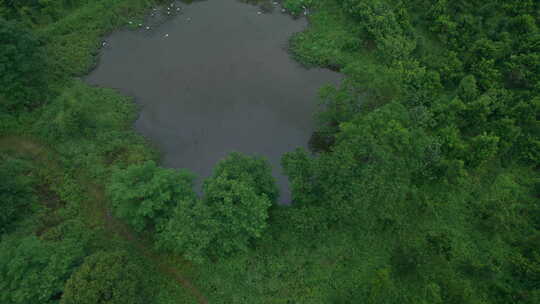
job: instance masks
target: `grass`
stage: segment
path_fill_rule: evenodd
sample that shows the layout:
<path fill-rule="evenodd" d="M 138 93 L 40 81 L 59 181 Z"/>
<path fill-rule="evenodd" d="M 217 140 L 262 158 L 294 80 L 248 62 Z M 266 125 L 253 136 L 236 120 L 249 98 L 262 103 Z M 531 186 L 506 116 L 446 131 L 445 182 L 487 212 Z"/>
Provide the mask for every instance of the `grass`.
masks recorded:
<path fill-rule="evenodd" d="M 151 243 L 136 236 L 126 225 L 112 217 L 108 209 L 109 203 L 104 193 L 104 175 L 107 171 L 90 169 L 91 165 L 101 167 L 115 164 L 119 162 L 137 162 L 139 158 L 151 157 L 147 147 L 139 147 L 142 143 L 130 128 L 132 121 L 135 117 L 130 100 L 111 90 L 97 89 L 72 81 L 72 77 L 84 75 L 95 65 L 102 37 L 113 30 L 128 24 L 128 20 L 141 20 L 146 10 L 160 1 L 144 0 L 94 1 L 68 12 L 65 17 L 56 22 L 39 26 L 36 30 L 38 34 L 46 43 L 50 71 L 49 78 L 56 95 L 50 103 L 42 109 L 3 121 L 0 136 L 0 152 L 22 155 L 34 160 L 43 184 L 51 185 L 48 194 L 53 194 L 67 205 L 60 209 L 60 220 L 76 217 L 84 222 L 89 229 L 96 231 L 112 246 L 125 246 L 132 252 L 143 257 L 154 271 L 148 274 L 158 283 L 154 288 L 156 292 L 156 298 L 159 303 L 206 303 L 204 298 L 188 280 L 184 278 L 177 263 L 172 263 L 153 250 Z M 86 137 L 79 141 L 58 143 L 55 139 L 43 137 L 43 131 L 36 122 L 43 118 L 42 114 L 51 109 L 59 110 L 58 115 L 67 110 L 62 103 L 62 98 L 80 103 L 85 100 L 95 105 L 102 105 L 101 109 L 110 115 L 100 115 L 89 118 L 107 117 L 113 132 L 123 131 L 122 142 L 110 154 L 93 146 L 100 143 L 94 138 Z M 44 142 L 54 143 L 51 147 Z M 78 164 L 73 162 L 77 158 Z"/>
<path fill-rule="evenodd" d="M 294 58 L 301 63 L 307 66 L 316 66 L 327 67 L 335 70 L 339 70 L 346 65 L 356 60 L 362 48 L 362 41 L 359 37 L 359 32 L 354 28 L 357 28 L 349 17 L 345 15 L 338 2 L 334 0 L 325 0 L 323 1 L 316 1 L 313 5 L 312 12 L 309 16 L 309 27 L 306 31 L 295 34 L 291 39 L 290 46 Z"/>
<path fill-rule="evenodd" d="M 40 28 L 38 32 L 46 41 L 48 55 L 55 77 L 60 78 L 67 76 L 80 76 L 85 74 L 95 65 L 98 52 L 103 37 L 114 30 L 127 25 L 130 20 L 141 20 L 146 10 L 159 1 L 147 0 L 113 0 L 109 1 L 94 1 L 73 11 L 67 16 L 58 21 Z"/>
<path fill-rule="evenodd" d="M 80 212 L 79 216 L 86 223 L 89 228 L 104 227 L 106 235 L 124 241 L 126 246 L 134 250 L 141 256 L 145 257 L 150 265 L 154 266 L 158 273 L 183 287 L 183 289 L 173 288 L 168 291 L 176 290 L 174 294 L 174 299 L 182 299 L 183 303 L 206 303 L 205 299 L 189 280 L 185 279 L 179 270 L 160 255 L 154 252 L 150 243 L 138 237 L 123 223 L 110 215 L 109 204 L 105 196 L 103 186 L 95 183 L 81 171 L 75 178 L 66 173 L 57 159 L 56 153 L 51 149 L 35 139 L 18 136 L 0 137 L 0 152 L 7 153 L 14 153 L 31 158 L 39 165 L 38 173 L 42 180 L 51 184 L 51 189 L 58 191 L 61 199 L 76 208 L 76 212 Z M 77 202 L 76 206 L 72 205 Z"/>

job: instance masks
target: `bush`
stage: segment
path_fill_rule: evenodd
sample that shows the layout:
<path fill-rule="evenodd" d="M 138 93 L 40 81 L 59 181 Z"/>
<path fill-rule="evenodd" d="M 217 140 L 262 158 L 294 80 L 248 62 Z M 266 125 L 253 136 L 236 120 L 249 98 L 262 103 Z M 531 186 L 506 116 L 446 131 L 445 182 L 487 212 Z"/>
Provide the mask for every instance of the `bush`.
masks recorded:
<path fill-rule="evenodd" d="M 36 196 L 34 188 L 36 184 L 35 178 L 29 174 L 31 167 L 27 162 L 21 160 L 8 157 L 4 157 L 0 155 L 0 185 L 0 208 L 2 211 L 0 214 L 0 234 L 11 231 L 16 222 L 20 219 L 32 209 L 33 205 L 36 201 Z"/>
<path fill-rule="evenodd" d="M 22 25 L 14 21 L 7 21 L 0 18 L 0 62 L 0 112 L 16 113 L 19 111 L 30 109 L 43 102 L 45 98 L 47 87 L 45 79 L 46 65 L 42 42 L 30 31 L 22 27 Z"/>
<path fill-rule="evenodd" d="M 129 223 L 135 230 L 140 231 L 154 227 L 169 218 L 179 201 L 192 199 L 196 196 L 193 190 L 193 182 L 194 176 L 190 173 L 184 170 L 178 171 L 159 167 L 152 161 L 148 161 L 144 163 L 136 165 L 132 165 L 125 169 L 119 169 L 113 173 L 111 180 L 107 190 L 112 202 L 115 216 L 119 217 Z"/>
<path fill-rule="evenodd" d="M 100 251 L 86 258 L 84 262 L 68 280 L 60 304 L 138 304 L 150 303 L 148 295 L 144 293 L 145 288 L 143 281 L 145 274 L 142 267 L 134 262 L 131 254 L 125 251 L 116 251 L 112 252 Z"/>

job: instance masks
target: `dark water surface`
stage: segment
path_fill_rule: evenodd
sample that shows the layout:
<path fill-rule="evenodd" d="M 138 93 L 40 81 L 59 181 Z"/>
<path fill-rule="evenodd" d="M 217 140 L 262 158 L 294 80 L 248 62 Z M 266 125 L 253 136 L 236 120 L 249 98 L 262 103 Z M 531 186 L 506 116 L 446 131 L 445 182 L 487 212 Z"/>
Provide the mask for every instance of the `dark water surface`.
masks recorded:
<path fill-rule="evenodd" d="M 290 200 L 287 178 L 281 174 L 280 159 L 283 153 L 306 146 L 314 127 L 313 115 L 318 107 L 317 89 L 328 83 L 337 84 L 340 78 L 339 74 L 327 70 L 303 68 L 293 61 L 285 49 L 290 35 L 306 28 L 307 21 L 295 20 L 279 11 L 260 15 L 258 7 L 240 3 L 235 0 L 211 0 L 182 6 L 180 14 L 157 27 L 146 30 L 146 23 L 138 30 L 120 30 L 107 38 L 107 46 L 102 51 L 99 66 L 85 79 L 91 84 L 119 89 L 123 93 L 134 97 L 142 107 L 140 116 L 135 125 L 136 129 L 151 140 L 164 154 L 164 166 L 189 169 L 204 178 L 210 175 L 215 164 L 231 151 L 264 156 L 270 161 L 281 192 L 281 201 L 287 204 Z"/>

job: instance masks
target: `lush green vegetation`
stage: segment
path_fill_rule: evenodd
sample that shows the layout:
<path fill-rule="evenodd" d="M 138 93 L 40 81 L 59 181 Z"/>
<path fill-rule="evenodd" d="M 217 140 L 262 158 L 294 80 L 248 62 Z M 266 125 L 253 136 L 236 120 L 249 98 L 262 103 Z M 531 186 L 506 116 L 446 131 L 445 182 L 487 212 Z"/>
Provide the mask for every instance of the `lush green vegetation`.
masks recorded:
<path fill-rule="evenodd" d="M 36 185 L 35 177 L 30 174 L 32 168 L 29 162 L 8 156 L 2 156 L 0 166 L 0 176 L 2 180 L 2 184 L 0 184 L 0 205 L 2 209 L 0 216 L 0 233 L 4 234 L 12 231 L 14 227 L 30 210 L 36 206 L 36 197 L 34 189 Z"/>
<path fill-rule="evenodd" d="M 311 27 L 291 37 L 290 54 L 307 67 L 321 66 L 340 71 L 346 76 L 340 87 L 322 87 L 320 96 L 326 109 L 318 115 L 319 126 L 312 144 L 316 154 L 299 149 L 283 156 L 282 165 L 292 184 L 293 205 L 285 207 L 275 205 L 278 195 L 268 164 L 262 159 L 233 153 L 215 166 L 214 174 L 204 182 L 202 196 L 193 192 L 193 174 L 160 167 L 155 153 L 130 129 L 137 110 L 130 100 L 109 89 L 92 88 L 73 78 L 90 70 L 102 35 L 136 17 L 154 3 L 149 0 L 82 1 L 0 1 L 0 207 L 0 303 L 190 303 L 195 302 L 232 303 L 540 303 L 540 123 L 540 5 L 536 1 L 354 0 L 285 0 L 282 5 L 294 15 L 308 14 Z"/>
<path fill-rule="evenodd" d="M 176 196 L 183 199 L 177 205 L 169 220 L 161 226 L 158 232 L 158 247 L 166 248 L 174 252 L 182 254 L 187 258 L 196 262 L 202 262 L 212 259 L 229 256 L 237 252 L 247 252 L 252 239 L 260 238 L 267 226 L 268 210 L 272 204 L 276 203 L 278 192 L 271 175 L 271 167 L 262 159 L 245 156 L 238 153 L 233 153 L 216 165 L 214 175 L 204 182 L 202 198 L 198 199 L 195 195 L 183 196 Z"/>
<path fill-rule="evenodd" d="M 0 111 L 5 112 L 12 112 L 34 106 L 40 103 L 44 97 L 43 93 L 46 89 L 45 76 L 45 64 L 44 52 L 41 41 L 31 32 L 23 27 L 15 21 L 7 21 L 0 18 L 0 41 L 2 41 L 2 47 L 0 50 L 0 69 L 3 73 L 0 77 L 0 100 L 2 101 Z"/>
<path fill-rule="evenodd" d="M 111 252 L 101 251 L 87 257 L 81 266 L 70 278 L 66 284 L 61 303 L 93 303 L 148 303 L 150 297 L 148 293 L 146 284 L 151 282 L 144 282 L 144 270 L 139 264 L 132 260 L 133 258 L 128 252 L 124 251 Z"/>

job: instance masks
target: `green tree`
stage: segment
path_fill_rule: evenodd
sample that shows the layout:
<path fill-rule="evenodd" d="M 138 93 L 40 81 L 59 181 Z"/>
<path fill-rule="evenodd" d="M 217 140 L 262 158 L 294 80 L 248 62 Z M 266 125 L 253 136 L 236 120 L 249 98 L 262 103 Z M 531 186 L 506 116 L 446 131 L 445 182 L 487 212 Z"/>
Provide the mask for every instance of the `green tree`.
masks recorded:
<path fill-rule="evenodd" d="M 436 176 L 435 172 L 440 158 L 437 141 L 425 133 L 422 129 L 413 127 L 408 113 L 402 105 L 397 103 L 390 103 L 366 115 L 357 115 L 351 122 L 340 124 L 341 129 L 331 153 L 324 153 L 316 158 L 309 158 L 304 152 L 298 151 L 283 156 L 283 164 L 292 186 L 293 198 L 303 205 L 325 206 L 327 210 L 325 218 L 344 223 L 350 220 L 362 222 L 362 226 L 366 228 L 374 221 L 385 221 L 392 217 L 394 221 L 403 221 L 402 213 L 398 211 L 413 182 L 428 182 Z M 321 219 L 312 219 L 315 226 Z M 359 212 L 369 208 L 369 213 Z"/>
<path fill-rule="evenodd" d="M 0 302 L 5 304 L 50 303 L 56 303 L 62 294 L 65 283 L 75 269 L 81 262 L 85 254 L 84 247 L 77 241 L 69 239 L 58 242 L 45 242 L 33 236 L 23 238 L 4 240 L 0 243 Z"/>
<path fill-rule="evenodd" d="M 169 218 L 179 201 L 192 199 L 196 196 L 193 190 L 193 183 L 194 175 L 185 170 L 178 171 L 171 169 L 166 169 L 158 166 L 152 161 L 148 161 L 144 163 L 132 165 L 125 169 L 119 169 L 114 172 L 107 190 L 112 202 L 115 216 L 125 220 L 134 228 L 139 231 L 154 227 Z"/>
<path fill-rule="evenodd" d="M 219 176 L 211 179 L 205 183 L 203 203 L 209 207 L 212 213 L 212 217 L 218 222 L 214 243 L 210 249 L 214 254 L 222 256 L 227 255 L 236 251 L 246 251 L 250 240 L 256 238 L 260 238 L 267 226 L 268 210 L 272 203 L 266 194 L 258 194 L 252 186 L 242 181 L 233 180 L 226 176 Z"/>
<path fill-rule="evenodd" d="M 315 166 L 315 162 L 304 149 L 298 148 L 295 151 L 284 154 L 281 160 L 281 164 L 284 169 L 284 173 L 288 178 L 292 192 L 292 200 L 295 205 L 300 204 L 306 205 L 317 201 L 320 197 L 322 188 L 318 185 L 318 181 L 315 177 L 317 168 Z"/>
<path fill-rule="evenodd" d="M 234 153 L 217 164 L 213 177 L 206 180 L 203 187 L 204 197 L 199 200 L 184 200 L 177 207 L 172 218 L 160 227 L 157 242 L 157 246 L 183 254 L 189 259 L 199 262 L 208 257 L 223 257 L 239 251 L 246 251 L 251 240 L 261 237 L 262 233 L 267 226 L 268 210 L 277 196 L 277 191 L 267 163 L 261 159 L 245 156 L 238 153 Z"/>
<path fill-rule="evenodd" d="M 279 192 L 274 179 L 271 173 L 271 168 L 267 161 L 260 157 L 252 157 L 236 152 L 232 152 L 224 159 L 217 164 L 214 170 L 213 177 L 221 176 L 231 180 L 236 180 L 244 182 L 253 188 L 253 189 L 257 195 L 265 194 L 269 200 L 273 203 L 277 201 L 279 194 Z"/>
<path fill-rule="evenodd" d="M 458 90 L 458 94 L 463 100 L 468 101 L 472 101 L 478 97 L 479 95 L 479 90 L 477 84 L 476 78 L 472 75 L 468 75 L 461 80 Z"/>
<path fill-rule="evenodd" d="M 60 302 L 62 304 L 126 304 L 149 303 L 149 298 L 144 292 L 145 288 L 143 281 L 145 274 L 141 266 L 135 263 L 128 252 L 122 251 L 114 251 L 112 252 L 100 251 L 86 258 L 83 263 L 69 279 L 66 284 L 64 292 Z"/>
<path fill-rule="evenodd" d="M 33 0 L 0 0 L 0 16 L 4 16 L 8 19 L 12 19 L 23 16 L 31 11 L 39 8 L 41 3 L 45 1 Z"/>
<path fill-rule="evenodd" d="M 30 166 L 27 162 L 13 158 L 0 156 L 0 184 L 0 207 L 2 211 L 0 214 L 0 234 L 5 233 L 10 231 L 16 221 L 20 219 L 28 210 L 32 208 L 36 200 L 35 192 L 33 188 L 36 183 L 33 177 L 29 174 Z"/>
<path fill-rule="evenodd" d="M 181 201 L 173 211 L 171 218 L 167 221 L 162 223 L 158 228 L 158 232 L 155 243 L 157 248 L 161 250 L 166 250 L 181 254 L 186 258 L 192 261 L 201 262 L 205 260 L 208 256 L 208 249 L 214 240 L 219 224 L 213 217 L 211 209 L 199 199 Z"/>
<path fill-rule="evenodd" d="M 7 21 L 0 18 L 0 64 L 0 111 L 9 112 L 11 113 L 36 106 L 44 101 L 46 89 L 46 63 L 41 41 L 33 35 L 33 33 L 23 28 L 22 25 L 14 21 Z"/>
<path fill-rule="evenodd" d="M 483 133 L 471 139 L 468 158 L 469 165 L 474 167 L 479 165 L 488 160 L 496 155 L 497 151 L 497 145 L 499 141 L 499 137 Z"/>
<path fill-rule="evenodd" d="M 372 304 L 376 304 L 381 303 L 381 304 L 392 303 L 399 303 L 398 297 L 398 293 L 395 286 L 390 273 L 389 269 L 380 269 L 374 274 L 374 278 L 368 283 L 370 288 L 366 303 Z"/>

